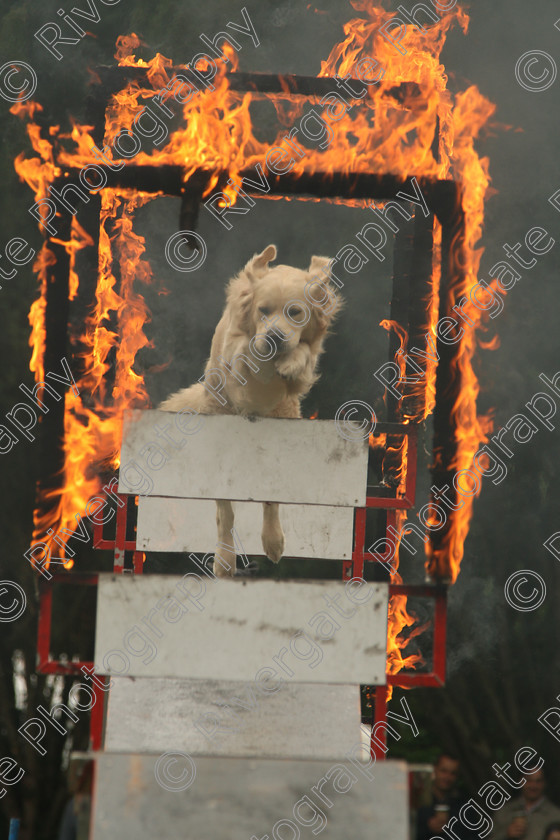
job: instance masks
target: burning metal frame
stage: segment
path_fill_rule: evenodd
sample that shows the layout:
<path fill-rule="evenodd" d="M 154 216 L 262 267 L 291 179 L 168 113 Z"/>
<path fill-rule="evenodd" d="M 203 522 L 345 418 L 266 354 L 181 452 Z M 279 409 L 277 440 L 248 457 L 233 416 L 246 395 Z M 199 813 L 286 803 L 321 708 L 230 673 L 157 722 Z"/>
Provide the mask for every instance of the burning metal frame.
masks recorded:
<path fill-rule="evenodd" d="M 416 208 L 413 233 L 396 234 L 391 319 L 406 330 L 408 347 L 422 340 L 428 325 L 428 311 L 433 290 L 434 218 L 442 225 L 438 320 L 449 315 L 458 290 L 463 289 L 465 218 L 460 185 L 453 181 L 415 177 L 431 213 L 427 218 Z M 387 527 L 397 523 L 397 511 L 411 508 L 415 503 L 417 427 L 424 415 L 426 389 L 406 387 L 401 401 L 386 393 L 388 423 L 377 425 L 376 433 L 386 434 L 382 486 L 368 490 L 366 507 L 355 510 L 355 532 L 352 559 L 343 563 L 343 579 L 363 575 L 365 561 L 372 558 L 365 548 L 366 514 L 369 508 L 387 509 Z M 301 175 L 268 175 L 270 190 L 267 196 L 323 199 L 396 201 L 414 176 L 403 179 L 390 174 L 358 173 L 326 173 L 317 171 Z M 57 217 L 58 235 L 47 237 L 48 246 L 57 260 L 47 268 L 44 367 L 51 370 L 66 353 L 69 342 L 78 374 L 82 364 L 80 342 L 69 325 L 69 280 L 72 257 L 62 243 L 71 239 L 71 218 L 68 214 Z M 229 173 L 199 170 L 185 182 L 179 165 L 127 165 L 120 171 L 98 164 L 107 177 L 107 187 L 182 197 L 181 225 L 194 229 L 200 200 L 213 178 L 211 195 L 225 187 Z M 438 334 L 432 473 L 434 484 L 452 483 L 453 465 L 457 447 L 457 422 L 452 411 L 462 385 L 455 365 L 459 347 L 442 342 Z M 430 534 L 429 574 L 434 584 L 425 586 L 389 585 L 392 597 L 412 595 L 435 598 L 433 668 L 431 673 L 416 672 L 388 674 L 388 684 L 407 687 L 445 683 L 446 577 L 438 560 L 449 550 L 444 541 L 450 526 L 449 516 L 447 525 Z M 37 500 L 39 515 L 47 515 L 53 496 L 63 479 L 64 402 L 60 402 L 43 419 Z M 74 270 L 80 275 L 80 285 L 72 306 L 75 314 L 85 316 L 94 304 L 98 270 L 101 200 L 99 193 L 77 211 L 77 221 L 91 241 L 90 246 L 76 252 Z M 228 76 L 230 87 L 237 91 L 251 91 L 264 96 L 300 96 L 311 100 L 333 90 L 334 79 L 232 72 Z M 45 673 L 77 673 L 91 662 L 56 662 L 50 658 L 50 630 L 53 582 L 97 583 L 97 576 L 64 573 L 53 574 L 51 582 L 41 581 L 38 671 Z M 102 68 L 97 69 L 97 81 L 87 102 L 88 122 L 94 126 L 92 137 L 98 145 L 103 143 L 105 113 L 110 97 L 134 79 L 146 81 L 146 70 L 136 67 Z M 101 525 L 95 526 L 94 547 L 114 550 L 114 572 L 125 572 L 125 552 L 133 552 L 133 572 L 142 573 L 142 557 L 134 541 L 127 538 L 127 516 L 132 497 L 121 497 L 126 504 L 117 509 L 115 537 L 108 540 Z M 385 720 L 387 686 L 375 688 L 374 725 Z M 90 723 L 93 747 L 100 747 L 103 716 L 98 708 Z M 78 182 L 78 169 L 61 167 L 63 174 L 52 184 L 55 189 Z M 414 92 L 415 85 L 403 84 L 388 92 L 399 102 Z M 383 736 L 372 742 L 372 752 L 383 759 Z M 391 333 L 389 357 L 392 362 L 398 349 L 397 334 Z M 264 196 L 246 186 L 245 191 L 254 198 Z M 437 129 L 432 150 L 436 157 L 439 139 Z M 255 170 L 247 169 L 239 175 L 250 179 Z"/>

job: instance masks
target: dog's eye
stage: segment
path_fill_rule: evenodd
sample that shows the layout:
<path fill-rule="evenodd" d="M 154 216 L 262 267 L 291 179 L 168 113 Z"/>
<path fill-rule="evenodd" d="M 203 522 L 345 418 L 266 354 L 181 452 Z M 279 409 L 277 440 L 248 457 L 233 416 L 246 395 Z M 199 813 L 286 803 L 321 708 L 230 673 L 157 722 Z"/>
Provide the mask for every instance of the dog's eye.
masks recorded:
<path fill-rule="evenodd" d="M 289 308 L 288 312 L 288 316 L 292 318 L 297 318 L 302 314 L 302 310 L 299 307 L 293 306 Z"/>
<path fill-rule="evenodd" d="M 260 306 L 259 308 L 259 312 L 264 315 L 266 316 L 270 314 L 272 312 L 271 311 L 270 307 L 264 306 Z"/>

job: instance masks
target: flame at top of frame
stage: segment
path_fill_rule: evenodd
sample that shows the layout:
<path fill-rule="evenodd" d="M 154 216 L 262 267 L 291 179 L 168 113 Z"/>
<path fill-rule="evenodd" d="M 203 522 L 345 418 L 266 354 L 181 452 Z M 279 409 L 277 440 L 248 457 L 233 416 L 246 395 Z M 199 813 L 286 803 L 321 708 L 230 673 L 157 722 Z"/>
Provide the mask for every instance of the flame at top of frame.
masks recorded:
<path fill-rule="evenodd" d="M 458 7 L 423 28 L 411 25 L 392 42 L 379 33 L 394 15 L 369 0 L 352 0 L 353 9 L 363 14 L 345 23 L 344 38 L 321 64 L 320 76 L 355 76 L 359 62 L 368 61 L 367 80 L 379 73 L 378 83 L 367 85 L 358 107 L 341 107 L 341 91 L 333 86 L 332 100 L 313 105 L 332 129 L 325 149 L 310 148 L 301 133 L 296 136 L 303 155 L 294 157 L 292 175 L 308 172 L 384 172 L 399 176 L 450 177 L 462 182 L 463 207 L 467 222 L 464 249 L 466 261 L 462 284 L 450 290 L 450 306 L 475 285 L 481 254 L 477 246 L 483 226 L 483 201 L 489 185 L 488 160 L 479 158 L 473 144 L 495 108 L 474 86 L 454 95 L 447 89 L 447 73 L 439 58 L 450 26 L 456 22 L 466 31 L 469 17 Z M 69 394 L 66 401 L 65 485 L 53 494 L 58 503 L 48 519 L 36 517 L 35 538 L 40 538 L 48 527 L 71 528 L 101 484 L 91 470 L 92 462 L 116 464 L 122 411 L 128 407 L 149 405 L 143 379 L 133 368 L 137 351 L 148 343 L 142 329 L 150 315 L 133 279 L 151 283 L 151 270 L 142 257 L 144 242 L 132 229 L 132 216 L 137 203 L 151 198 L 105 188 L 103 192 L 97 295 L 81 340 L 86 353 L 83 375 L 78 384 L 87 401 Z M 233 185 L 241 185 L 241 170 L 264 163 L 270 146 L 281 145 L 287 132 L 281 130 L 270 144 L 256 137 L 249 109 L 255 95 L 231 90 L 226 70 L 237 70 L 239 58 L 227 43 L 223 46 L 229 64 L 219 62 L 212 89 L 201 89 L 182 106 L 183 122 L 157 147 L 134 155 L 135 164 L 173 164 L 181 166 L 186 181 L 197 169 L 228 172 Z M 29 119 L 28 131 L 36 157 L 18 156 L 15 166 L 21 178 L 30 185 L 38 201 L 65 166 L 76 169 L 99 161 L 92 153 L 91 127 L 75 123 L 69 136 L 52 127 L 47 138 L 35 122 L 41 107 L 35 103 L 16 104 L 11 111 Z M 120 131 L 134 132 L 134 122 L 146 104 L 173 79 L 173 62 L 158 53 L 151 61 L 136 59 L 134 52 L 142 43 L 135 34 L 119 37 L 116 56 L 120 66 L 146 68 L 147 83 L 136 79 L 112 97 L 107 109 L 104 141 L 109 147 L 108 157 L 120 161 L 112 145 Z M 453 469 L 466 469 L 489 427 L 475 413 L 478 387 L 471 365 L 480 311 L 472 308 L 473 324 L 460 343 L 455 374 L 462 381 L 461 395 L 453 409 L 457 431 L 457 454 Z M 38 382 L 43 378 L 45 296 L 48 272 L 52 266 L 52 252 L 45 246 L 36 263 L 42 293 L 31 309 L 33 351 L 31 367 Z M 471 498 L 457 514 L 447 542 L 430 562 L 439 575 L 457 578 L 473 502 Z M 412 661 L 402 659 L 398 634 L 411 621 L 400 599 L 390 610 L 389 641 L 392 673 Z M 284 125 L 304 114 L 304 106 L 287 93 L 270 97 Z M 64 243 L 72 271 L 77 249 L 87 245 L 87 239 L 74 224 L 69 242 Z M 105 380 L 111 352 L 115 355 L 114 378 L 109 390 Z M 232 204 L 238 199 L 232 185 L 223 190 Z M 78 294 L 79 276 L 73 272 L 71 294 Z M 435 333 L 435 311 L 433 307 L 427 329 Z M 113 268 L 115 259 L 118 263 L 119 288 Z M 208 193 L 218 182 L 215 175 L 207 187 Z"/>

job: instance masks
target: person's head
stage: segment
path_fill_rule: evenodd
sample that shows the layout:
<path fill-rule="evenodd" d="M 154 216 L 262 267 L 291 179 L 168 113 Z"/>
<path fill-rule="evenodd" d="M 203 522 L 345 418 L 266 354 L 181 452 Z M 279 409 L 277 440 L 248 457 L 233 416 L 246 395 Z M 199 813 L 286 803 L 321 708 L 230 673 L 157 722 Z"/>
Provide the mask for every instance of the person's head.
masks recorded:
<path fill-rule="evenodd" d="M 556 822 L 550 824 L 546 829 L 542 840 L 560 840 L 560 822 Z"/>
<path fill-rule="evenodd" d="M 524 774 L 525 784 L 522 790 L 523 797 L 528 804 L 532 804 L 541 799 L 544 794 L 545 786 L 546 782 L 543 770 L 539 769 L 532 773 L 528 773 Z"/>
<path fill-rule="evenodd" d="M 434 766 L 434 788 L 441 793 L 447 793 L 454 788 L 459 772 L 459 761 L 457 757 L 449 753 L 444 752 L 439 755 Z"/>

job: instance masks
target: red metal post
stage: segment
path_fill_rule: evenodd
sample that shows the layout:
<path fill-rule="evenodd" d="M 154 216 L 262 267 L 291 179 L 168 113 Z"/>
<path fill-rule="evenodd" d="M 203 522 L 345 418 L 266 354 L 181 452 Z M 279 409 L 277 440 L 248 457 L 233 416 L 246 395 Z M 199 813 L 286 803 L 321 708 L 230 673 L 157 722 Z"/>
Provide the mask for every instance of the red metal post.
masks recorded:
<path fill-rule="evenodd" d="M 37 650 L 37 671 L 40 673 L 45 673 L 45 667 L 49 664 L 50 652 L 51 628 L 52 612 L 52 583 L 47 584 L 40 580 L 38 629 Z"/>
<path fill-rule="evenodd" d="M 104 537 L 104 524 L 95 522 L 94 524 L 93 537 L 93 547 L 100 550 L 107 549 L 114 549 L 114 540 L 106 539 Z"/>
<path fill-rule="evenodd" d="M 376 425 L 376 432 L 397 434 L 401 433 L 407 437 L 408 442 L 406 475 L 404 495 L 399 497 L 375 496 L 366 496 L 366 506 L 370 508 L 386 508 L 391 510 L 408 509 L 414 505 L 415 501 L 417 466 L 417 426 L 409 424 L 381 423 Z"/>
<path fill-rule="evenodd" d="M 405 487 L 405 499 L 412 507 L 415 502 L 417 467 L 418 430 L 416 425 L 409 427 L 407 459 L 407 469 Z"/>
<path fill-rule="evenodd" d="M 37 672 L 42 673 L 65 674 L 78 674 L 83 666 L 93 667 L 93 663 L 86 661 L 79 661 L 63 662 L 52 659 L 50 653 L 52 618 L 52 592 L 54 583 L 90 585 L 97 586 L 98 578 L 97 574 L 92 575 L 68 572 L 54 574 L 49 582 L 40 581 L 40 592 L 37 647 Z"/>
<path fill-rule="evenodd" d="M 106 705 L 107 690 L 102 687 L 94 680 L 92 684 L 95 700 L 90 716 L 90 750 L 97 751 L 102 748 Z M 97 680 L 101 680 L 104 686 L 109 686 L 109 678 L 105 677 L 97 677 Z"/>
<path fill-rule="evenodd" d="M 447 619 L 447 589 L 443 587 L 439 587 L 436 594 L 435 611 L 435 619 L 434 642 L 433 665 L 434 674 L 440 685 L 445 685 L 446 667 L 446 641 Z"/>
<path fill-rule="evenodd" d="M 144 552 L 140 551 L 134 551 L 133 558 L 133 566 L 135 574 L 142 574 L 143 572 L 144 556 Z"/>
<path fill-rule="evenodd" d="M 374 716 L 370 746 L 370 755 L 377 760 L 385 760 L 386 754 L 381 745 L 386 746 L 386 733 L 384 728 L 379 726 L 380 732 L 376 732 L 377 725 L 386 723 L 387 707 L 387 686 L 377 686 L 375 690 L 375 701 Z"/>
<path fill-rule="evenodd" d="M 126 545 L 127 518 L 128 506 L 128 496 L 120 496 L 125 503 L 124 506 L 117 509 L 116 520 L 116 529 L 114 547 L 114 567 L 113 569 L 116 574 L 122 574 L 124 570 Z"/>
<path fill-rule="evenodd" d="M 441 687 L 445 682 L 446 642 L 446 618 L 447 588 L 443 586 L 389 584 L 389 595 L 403 595 L 435 598 L 433 650 L 432 654 L 433 662 L 433 670 L 428 673 L 398 673 L 387 677 L 388 684 L 408 688 L 423 686 L 436 687 Z"/>
<path fill-rule="evenodd" d="M 381 563 L 390 562 L 394 556 L 396 550 L 395 541 L 387 538 L 387 531 L 390 526 L 396 530 L 396 511 L 389 509 L 386 514 L 386 533 L 385 537 L 386 547 L 382 553 L 377 551 L 375 553 L 375 557 L 364 549 L 364 554 L 370 562 L 379 562 Z"/>
<path fill-rule="evenodd" d="M 355 508 L 355 523 L 354 546 L 352 556 L 352 561 L 350 565 L 350 574 L 343 575 L 344 580 L 352 577 L 356 577 L 363 578 L 364 566 L 365 542 L 366 518 L 367 512 L 367 508 Z"/>

